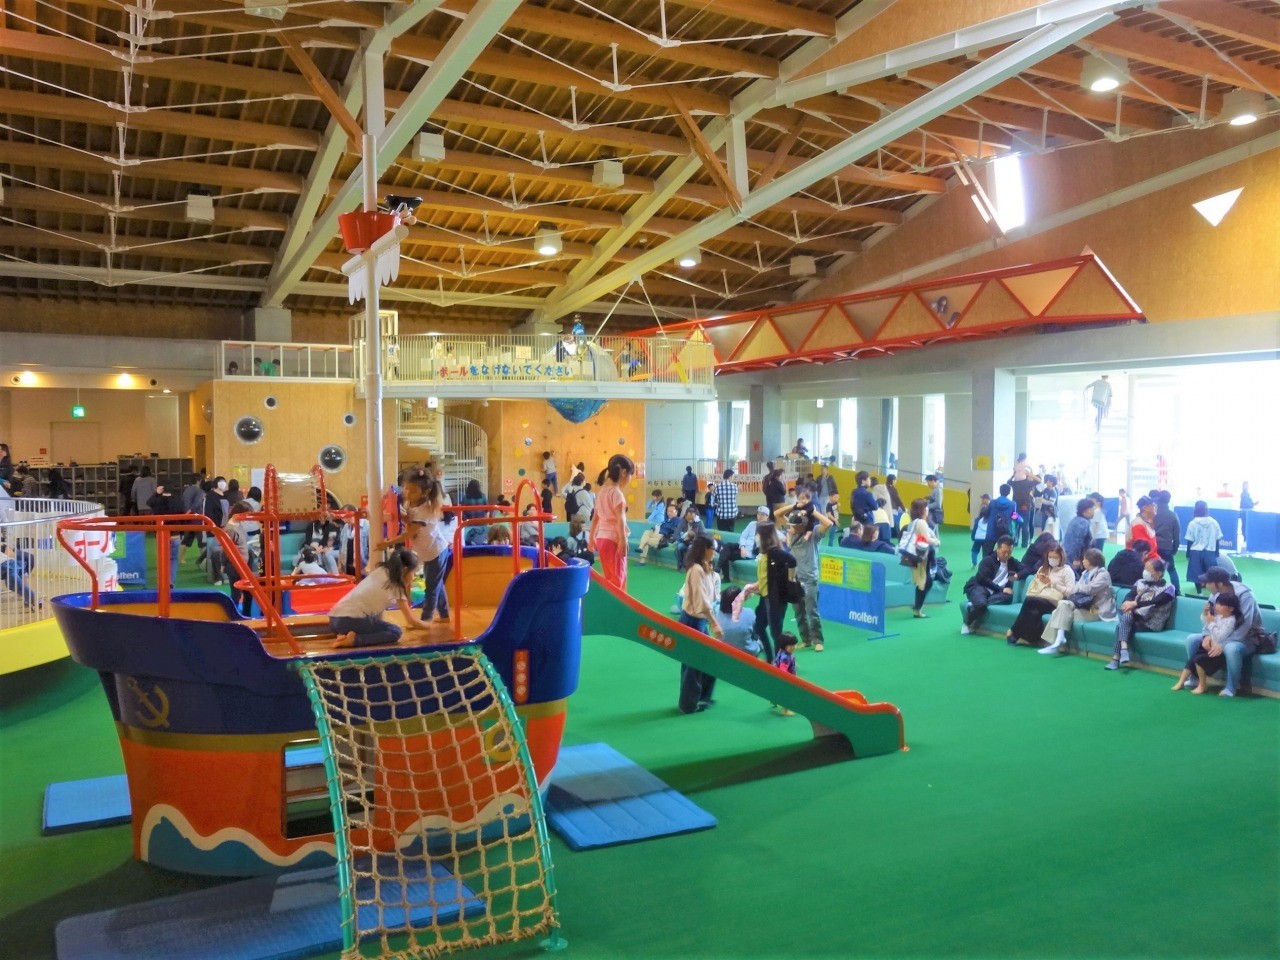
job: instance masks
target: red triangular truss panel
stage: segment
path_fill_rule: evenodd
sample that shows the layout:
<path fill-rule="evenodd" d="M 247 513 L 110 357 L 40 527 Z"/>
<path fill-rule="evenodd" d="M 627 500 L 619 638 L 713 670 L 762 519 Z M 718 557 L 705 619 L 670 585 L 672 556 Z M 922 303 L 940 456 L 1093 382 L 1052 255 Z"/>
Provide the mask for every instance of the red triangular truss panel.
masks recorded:
<path fill-rule="evenodd" d="M 924 336 L 941 332 L 943 328 L 934 312 L 924 305 L 920 298 L 912 294 L 903 297 L 901 302 L 877 335 L 876 340 L 889 341 Z"/>
<path fill-rule="evenodd" d="M 752 332 L 744 340 L 732 360 L 736 362 L 744 362 L 757 361 L 767 357 L 788 357 L 792 352 L 768 319 L 762 318 Z"/>
<path fill-rule="evenodd" d="M 710 322 L 704 323 L 701 328 L 702 333 L 710 340 L 718 357 L 722 361 L 727 360 L 734 352 L 749 331 L 753 322 L 753 319 L 743 320 L 739 317 L 736 322 L 725 324 Z"/>
<path fill-rule="evenodd" d="M 825 313 L 831 310 L 831 306 L 822 305 L 795 312 L 787 312 L 775 311 L 772 316 L 778 331 L 793 351 L 798 351 L 801 346 Z"/>
<path fill-rule="evenodd" d="M 892 309 L 896 306 L 899 298 L 895 297 L 881 297 L 870 301 L 847 303 L 841 305 L 843 310 L 864 340 L 871 340 L 882 325 Z"/>
<path fill-rule="evenodd" d="M 1095 263 L 1085 265 L 1067 285 L 1056 299 L 1050 303 L 1044 313 L 1045 318 L 1098 317 L 1117 317 L 1126 315 L 1136 316 L 1137 312 L 1127 298 L 1110 277 Z"/>
<path fill-rule="evenodd" d="M 691 340 L 707 339 L 714 345 L 719 373 L 775 367 L 799 357 L 812 362 L 831 362 L 861 355 L 894 352 L 959 339 L 1014 335 L 1043 328 L 1047 323 L 1092 325 L 1143 320 L 1141 311 L 1091 251 L 1078 256 L 1040 264 L 999 269 L 737 315 L 714 320 L 668 325 L 641 333 L 677 335 Z M 671 362 L 681 363 L 679 351 Z"/>
<path fill-rule="evenodd" d="M 1074 266 L 1054 270 L 1039 271 L 1004 277 L 1003 282 L 1031 315 L 1038 316 L 1075 275 L 1079 268 Z"/>
<path fill-rule="evenodd" d="M 860 342 L 862 338 L 846 318 L 842 310 L 834 309 L 815 327 L 798 352 L 807 354 L 813 352 L 847 347 L 852 343 Z"/>
<path fill-rule="evenodd" d="M 1002 284 L 998 279 L 993 279 L 986 283 L 965 312 L 957 326 L 962 329 L 981 328 L 1028 320 L 1028 315 L 1025 309 Z"/>
<path fill-rule="evenodd" d="M 940 318 L 945 326 L 954 326 L 980 288 L 980 283 L 958 285 L 950 285 L 918 291 L 920 297 Z"/>

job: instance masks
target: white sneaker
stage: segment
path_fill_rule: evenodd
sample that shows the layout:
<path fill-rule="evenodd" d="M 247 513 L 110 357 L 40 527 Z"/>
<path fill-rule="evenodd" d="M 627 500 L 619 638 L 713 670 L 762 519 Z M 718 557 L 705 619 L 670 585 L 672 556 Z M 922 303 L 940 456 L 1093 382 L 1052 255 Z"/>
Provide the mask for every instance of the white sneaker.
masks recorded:
<path fill-rule="evenodd" d="M 970 627 L 966 624 L 962 624 L 960 631 L 961 635 L 971 635 L 972 631 Z"/>
<path fill-rule="evenodd" d="M 1060 641 L 1056 641 L 1048 646 L 1037 651 L 1040 655 L 1051 655 L 1056 653 L 1065 645 Z"/>

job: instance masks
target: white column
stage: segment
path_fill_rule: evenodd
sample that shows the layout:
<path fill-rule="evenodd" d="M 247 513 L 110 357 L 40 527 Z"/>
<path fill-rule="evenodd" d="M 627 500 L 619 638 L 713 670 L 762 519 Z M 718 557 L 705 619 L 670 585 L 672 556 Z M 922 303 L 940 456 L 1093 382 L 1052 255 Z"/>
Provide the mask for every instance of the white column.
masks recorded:
<path fill-rule="evenodd" d="M 972 371 L 972 453 L 974 460 L 972 484 L 982 492 L 991 492 L 994 496 L 1000 484 L 1005 482 L 1011 473 L 1014 460 L 1015 378 L 1010 371 L 987 368 Z"/>
<path fill-rule="evenodd" d="M 910 396 L 898 398 L 898 441 L 897 460 L 899 473 L 908 479 L 917 480 L 932 470 L 933 464 L 927 464 L 925 445 L 926 433 L 924 396 Z"/>
<path fill-rule="evenodd" d="M 858 398 L 856 408 L 857 468 L 877 472 L 887 461 L 887 453 L 883 448 L 883 405 L 879 398 Z"/>
<path fill-rule="evenodd" d="M 944 471 L 948 489 L 956 489 L 970 485 L 973 476 L 972 461 L 972 395 L 953 393 L 944 396 L 945 414 L 945 454 Z"/>
<path fill-rule="evenodd" d="M 365 332 L 366 395 L 365 404 L 366 443 L 367 448 L 366 491 L 370 526 L 371 546 L 382 541 L 384 534 L 382 507 L 384 439 L 383 434 L 382 347 L 381 326 L 379 314 L 380 290 L 375 264 L 376 258 L 367 251 L 363 254 L 367 286 Z M 365 53 L 363 67 L 363 77 L 365 88 L 365 134 L 363 138 L 363 209 L 367 212 L 377 211 L 377 138 L 384 131 L 385 120 L 382 53 Z"/>

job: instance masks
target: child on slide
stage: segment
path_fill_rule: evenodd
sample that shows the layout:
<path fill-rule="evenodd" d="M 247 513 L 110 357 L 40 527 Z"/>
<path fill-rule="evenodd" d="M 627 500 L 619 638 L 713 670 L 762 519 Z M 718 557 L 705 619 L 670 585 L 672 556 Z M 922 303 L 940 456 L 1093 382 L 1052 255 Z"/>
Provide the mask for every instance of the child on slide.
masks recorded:
<path fill-rule="evenodd" d="M 333 644 L 334 649 L 396 643 L 400 640 L 403 631 L 397 624 L 386 622 L 382 616 L 391 604 L 396 604 L 411 630 L 428 629 L 431 624 L 417 617 L 409 601 L 410 587 L 420 562 L 412 550 L 398 548 L 391 551 L 386 560 L 376 565 L 363 580 L 333 606 L 330 612 L 329 628 L 337 637 Z"/>

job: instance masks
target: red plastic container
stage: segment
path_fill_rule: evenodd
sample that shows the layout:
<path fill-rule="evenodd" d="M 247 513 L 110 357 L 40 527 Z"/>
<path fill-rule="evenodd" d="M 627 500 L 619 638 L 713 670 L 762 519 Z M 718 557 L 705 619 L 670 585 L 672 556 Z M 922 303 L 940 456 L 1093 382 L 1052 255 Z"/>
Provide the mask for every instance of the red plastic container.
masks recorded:
<path fill-rule="evenodd" d="M 349 253 L 357 254 L 365 251 L 378 239 L 392 229 L 395 224 L 395 217 L 389 213 L 354 211 L 339 216 L 339 222 L 345 248 Z"/>

